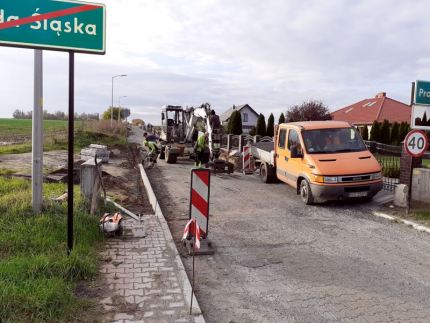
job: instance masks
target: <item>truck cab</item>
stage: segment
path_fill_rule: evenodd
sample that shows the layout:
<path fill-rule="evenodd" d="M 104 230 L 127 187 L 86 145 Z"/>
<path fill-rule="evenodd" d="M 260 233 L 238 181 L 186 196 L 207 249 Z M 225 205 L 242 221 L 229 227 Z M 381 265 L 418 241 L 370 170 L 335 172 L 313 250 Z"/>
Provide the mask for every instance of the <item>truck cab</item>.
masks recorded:
<path fill-rule="evenodd" d="M 298 193 L 306 204 L 331 200 L 337 200 L 353 198 L 370 199 L 383 188 L 381 166 L 367 148 L 356 128 L 345 122 L 331 121 L 317 121 L 315 122 L 306 122 L 288 123 L 279 125 L 275 138 L 273 163 L 271 171 L 276 178 L 296 188 Z"/>

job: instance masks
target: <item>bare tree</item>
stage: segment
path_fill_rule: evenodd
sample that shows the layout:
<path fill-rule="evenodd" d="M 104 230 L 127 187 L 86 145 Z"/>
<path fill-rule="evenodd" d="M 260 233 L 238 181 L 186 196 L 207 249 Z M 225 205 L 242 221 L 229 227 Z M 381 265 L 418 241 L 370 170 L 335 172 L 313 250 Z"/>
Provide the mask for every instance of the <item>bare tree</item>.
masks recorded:
<path fill-rule="evenodd" d="M 331 120 L 331 117 L 327 106 L 326 106 L 320 101 L 311 100 L 302 103 L 301 105 L 295 105 L 289 108 L 286 114 L 286 118 L 287 122 L 308 121 Z"/>

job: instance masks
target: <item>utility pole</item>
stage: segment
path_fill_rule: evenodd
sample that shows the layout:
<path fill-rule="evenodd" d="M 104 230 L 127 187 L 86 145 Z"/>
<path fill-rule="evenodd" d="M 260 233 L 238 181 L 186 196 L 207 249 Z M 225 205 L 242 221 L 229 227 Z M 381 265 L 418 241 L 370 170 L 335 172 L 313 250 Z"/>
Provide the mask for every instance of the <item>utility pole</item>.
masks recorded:
<path fill-rule="evenodd" d="M 118 122 L 119 122 L 121 121 L 120 117 L 121 113 L 121 98 L 125 98 L 128 96 L 120 96 L 118 102 L 119 100 L 118 105 L 119 109 L 118 114 Z"/>
<path fill-rule="evenodd" d="M 43 144 L 43 54 L 42 50 L 34 50 L 34 102 L 32 119 L 32 205 L 34 214 L 38 214 L 41 212 L 43 201 Z"/>
<path fill-rule="evenodd" d="M 118 75 L 112 76 L 112 85 L 111 102 L 111 129 L 113 126 L 113 108 L 114 100 L 113 102 L 114 92 L 114 79 L 118 77 L 125 77 L 128 75 L 124 74 L 120 74 L 122 75 Z"/>

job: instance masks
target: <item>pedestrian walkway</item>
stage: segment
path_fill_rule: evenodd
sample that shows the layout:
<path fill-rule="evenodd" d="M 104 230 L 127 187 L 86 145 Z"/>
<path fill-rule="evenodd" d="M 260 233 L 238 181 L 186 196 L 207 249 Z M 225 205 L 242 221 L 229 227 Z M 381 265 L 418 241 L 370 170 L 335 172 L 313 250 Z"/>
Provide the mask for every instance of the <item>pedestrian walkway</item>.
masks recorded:
<path fill-rule="evenodd" d="M 107 239 L 106 250 L 102 255 L 106 261 L 100 268 L 101 274 L 109 289 L 110 295 L 102 300 L 101 304 L 108 313 L 107 320 L 113 322 L 188 322 L 205 323 L 198 304 L 194 296 L 192 315 L 189 313 L 191 293 L 191 287 L 172 237 L 148 178 L 143 168 L 139 166 L 142 180 L 149 200 L 155 214 L 143 215 L 140 222 L 129 218 L 124 222 L 124 236 Z"/>
<path fill-rule="evenodd" d="M 155 215 L 146 215 L 142 217 L 142 226 L 139 222 L 131 219 L 125 221 L 125 231 L 123 237 L 108 239 L 103 257 L 109 261 L 102 265 L 100 271 L 105 278 L 113 296 L 105 298 L 102 302 L 105 310 L 109 311 L 111 320 L 115 322 L 195 322 L 194 317 L 189 315 L 189 309 L 183 293 L 177 266 L 174 257 L 158 219 Z"/>

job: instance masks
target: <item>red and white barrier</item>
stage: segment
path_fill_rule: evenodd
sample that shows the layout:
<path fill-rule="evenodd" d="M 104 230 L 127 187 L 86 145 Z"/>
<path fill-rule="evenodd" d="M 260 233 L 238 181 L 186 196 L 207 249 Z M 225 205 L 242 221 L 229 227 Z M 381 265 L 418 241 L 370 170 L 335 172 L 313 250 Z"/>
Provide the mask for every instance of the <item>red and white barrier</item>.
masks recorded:
<path fill-rule="evenodd" d="M 253 171 L 251 161 L 251 147 L 249 146 L 244 146 L 243 149 L 243 174 L 247 175 L 248 174 L 253 174 Z"/>
<path fill-rule="evenodd" d="M 200 229 L 202 238 L 206 238 L 208 233 L 209 211 L 210 182 L 210 169 L 191 169 L 191 180 L 190 203 L 190 219 L 195 218 L 197 222 Z"/>

